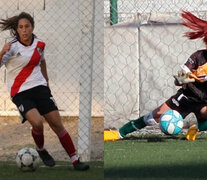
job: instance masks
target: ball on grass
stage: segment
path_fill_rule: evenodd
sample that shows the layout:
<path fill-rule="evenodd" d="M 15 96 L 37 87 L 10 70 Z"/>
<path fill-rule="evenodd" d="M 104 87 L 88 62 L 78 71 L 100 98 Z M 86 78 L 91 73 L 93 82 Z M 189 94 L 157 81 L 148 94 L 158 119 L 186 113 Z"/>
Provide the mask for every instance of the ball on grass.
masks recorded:
<path fill-rule="evenodd" d="M 176 135 L 180 133 L 183 127 L 183 121 L 184 121 L 182 116 L 175 110 L 167 110 L 166 112 L 161 115 L 159 120 L 160 124 L 160 128 L 162 132 L 168 135 Z"/>

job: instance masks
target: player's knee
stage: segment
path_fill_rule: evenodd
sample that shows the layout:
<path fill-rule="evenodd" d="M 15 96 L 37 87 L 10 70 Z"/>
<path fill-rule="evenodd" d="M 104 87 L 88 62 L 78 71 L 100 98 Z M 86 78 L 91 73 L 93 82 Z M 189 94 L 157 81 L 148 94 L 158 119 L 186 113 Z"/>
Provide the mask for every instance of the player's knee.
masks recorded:
<path fill-rule="evenodd" d="M 158 124 L 157 123 L 153 116 L 153 112 L 151 112 L 145 115 L 144 116 L 144 121 L 146 125 L 151 126 Z"/>
<path fill-rule="evenodd" d="M 39 131 L 43 130 L 43 122 L 41 121 L 36 121 L 32 123 L 31 122 L 32 127 L 37 130 Z"/>
<path fill-rule="evenodd" d="M 153 112 L 153 117 L 154 119 L 158 124 L 160 116 L 164 113 L 163 112 L 161 109 L 155 109 Z"/>
<path fill-rule="evenodd" d="M 200 113 L 204 115 L 205 114 L 207 114 L 207 106 L 205 106 L 201 108 Z"/>

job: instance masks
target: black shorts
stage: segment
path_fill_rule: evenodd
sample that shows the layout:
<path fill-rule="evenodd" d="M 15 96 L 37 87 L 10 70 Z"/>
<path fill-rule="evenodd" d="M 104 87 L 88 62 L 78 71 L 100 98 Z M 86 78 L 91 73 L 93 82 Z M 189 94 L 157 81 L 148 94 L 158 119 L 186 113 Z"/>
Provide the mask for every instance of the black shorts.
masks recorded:
<path fill-rule="evenodd" d="M 202 118 L 200 111 L 204 106 L 207 106 L 207 103 L 203 102 L 197 102 L 193 100 L 192 100 L 191 96 L 187 96 L 189 95 L 183 91 L 178 91 L 175 95 L 171 96 L 166 102 L 166 103 L 170 108 L 179 112 L 182 116 L 184 119 L 188 114 L 193 113 L 194 113 L 198 121 L 206 121 L 206 119 Z"/>
<path fill-rule="evenodd" d="M 34 108 L 38 110 L 41 115 L 47 114 L 48 113 L 54 110 L 58 110 L 57 106 L 52 95 L 50 90 L 49 87 L 45 86 L 39 86 L 26 90 L 15 95 L 12 99 L 13 102 L 17 107 L 21 115 L 22 121 L 23 124 L 26 121 L 25 114 L 30 110 Z"/>

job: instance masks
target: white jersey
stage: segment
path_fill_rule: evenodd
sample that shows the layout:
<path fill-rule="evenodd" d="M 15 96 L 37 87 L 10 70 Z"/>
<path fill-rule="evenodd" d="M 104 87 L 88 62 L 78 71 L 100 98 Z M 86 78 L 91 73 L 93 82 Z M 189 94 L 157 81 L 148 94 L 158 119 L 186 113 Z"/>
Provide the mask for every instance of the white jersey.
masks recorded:
<path fill-rule="evenodd" d="M 12 40 L 10 49 L 2 58 L 1 65 L 5 64 L 7 71 L 7 81 L 8 87 L 11 97 L 13 97 L 18 93 L 32 88 L 41 85 L 47 86 L 47 84 L 46 80 L 42 74 L 40 66 L 41 60 L 44 60 L 44 51 L 45 43 L 35 37 L 34 36 L 32 44 L 30 46 L 26 46 L 24 45 L 16 39 Z"/>

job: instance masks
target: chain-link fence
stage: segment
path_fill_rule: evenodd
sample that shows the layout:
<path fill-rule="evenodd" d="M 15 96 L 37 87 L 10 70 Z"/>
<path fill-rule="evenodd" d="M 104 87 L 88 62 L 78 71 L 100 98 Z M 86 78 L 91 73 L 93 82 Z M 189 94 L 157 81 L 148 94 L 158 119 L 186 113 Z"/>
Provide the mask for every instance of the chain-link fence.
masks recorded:
<path fill-rule="evenodd" d="M 182 26 L 180 14 L 182 9 L 192 12 L 202 18 L 207 20 L 206 11 L 206 1 L 186 1 L 164 0 L 148 1 L 136 0 L 132 1 L 124 0 L 113 0 L 117 3 L 111 3 L 112 1 L 104 0 L 104 20 L 105 24 L 104 37 L 104 52 L 105 66 L 104 70 L 105 84 L 105 107 L 104 105 L 105 128 L 114 127 L 119 128 L 130 119 L 133 119 L 150 111 L 157 107 L 176 92 L 177 88 L 174 84 L 173 74 L 177 74 L 181 64 L 183 64 L 191 54 L 197 50 L 205 47 L 201 40 L 188 41 L 183 35 L 188 29 Z M 112 14 L 115 8 L 117 12 L 117 24 L 113 23 Z M 187 125 L 196 119 L 192 115 L 187 118 Z M 114 24 L 113 27 L 109 24 Z"/>
<path fill-rule="evenodd" d="M 60 110 L 61 116 L 76 124 L 69 127 L 69 131 L 73 138 L 77 147 L 78 151 L 83 159 L 87 160 L 91 159 L 101 159 L 103 154 L 103 104 L 103 19 L 102 14 L 103 8 L 103 4 L 101 0 L 96 1 L 82 0 L 75 1 L 71 0 L 52 0 L 48 1 L 44 0 L 10 0 L 12 1 L 0 0 L 0 18 L 3 19 L 16 15 L 23 11 L 30 13 L 34 17 L 35 23 L 34 35 L 46 42 L 45 57 L 47 64 L 50 86 L 53 95 Z M 6 69 L 0 68 L 0 92 L 1 96 L 0 101 L 0 116 L 4 119 L 10 119 L 10 116 L 18 116 L 17 109 L 10 99 L 6 84 Z M 9 32 L 1 32 L 0 41 L 2 48 L 5 42 L 11 39 Z M 94 129 L 90 128 L 94 125 Z M 94 147 L 101 147 L 96 149 Z M 93 152 L 90 158 L 91 152 Z"/>

